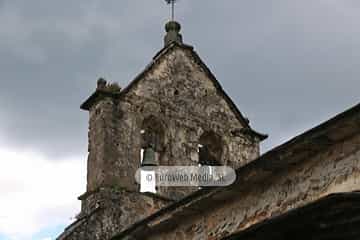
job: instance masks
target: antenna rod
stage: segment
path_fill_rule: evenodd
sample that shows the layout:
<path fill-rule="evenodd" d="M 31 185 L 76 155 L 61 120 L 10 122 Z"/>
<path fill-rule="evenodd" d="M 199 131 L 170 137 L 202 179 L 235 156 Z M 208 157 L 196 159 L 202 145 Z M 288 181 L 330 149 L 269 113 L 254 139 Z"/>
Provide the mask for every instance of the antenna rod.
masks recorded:
<path fill-rule="evenodd" d="M 171 20 L 174 21 L 175 17 L 175 2 L 178 0 L 165 0 L 167 3 L 168 4 L 170 5 L 171 3 Z"/>
<path fill-rule="evenodd" d="M 175 17 L 174 14 L 174 10 L 175 6 L 174 8 L 175 2 L 176 1 L 172 1 L 172 16 L 171 14 L 172 18 L 172 20 L 173 22 Z"/>

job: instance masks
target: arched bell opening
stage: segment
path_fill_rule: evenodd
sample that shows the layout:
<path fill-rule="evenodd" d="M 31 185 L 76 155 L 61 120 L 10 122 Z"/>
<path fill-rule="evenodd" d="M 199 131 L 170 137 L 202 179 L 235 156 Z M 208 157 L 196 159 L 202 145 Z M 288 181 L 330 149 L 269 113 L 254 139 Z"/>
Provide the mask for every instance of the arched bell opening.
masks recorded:
<path fill-rule="evenodd" d="M 156 193 L 157 188 L 155 182 L 149 182 L 147 178 L 151 178 L 155 181 L 155 174 L 153 171 L 149 170 L 149 167 L 158 166 L 160 162 L 162 151 L 163 153 L 164 137 L 164 129 L 161 123 L 153 116 L 144 119 L 142 126 L 140 134 L 141 134 L 141 144 L 140 155 L 141 165 L 143 168 L 147 166 L 148 170 L 142 170 L 141 177 L 141 181 L 140 192 L 149 192 Z"/>
<path fill-rule="evenodd" d="M 202 134 L 199 140 L 198 147 L 199 160 L 198 165 L 199 167 L 203 167 L 202 169 L 202 173 L 204 173 L 203 171 L 205 170 L 206 174 L 213 175 L 214 171 L 213 167 L 218 166 L 222 166 L 221 161 L 223 150 L 223 144 L 221 139 L 218 135 L 213 132 L 204 132 L 206 133 Z M 198 188 L 201 189 L 201 187 Z"/>
<path fill-rule="evenodd" d="M 141 130 L 141 165 L 145 165 L 154 166 L 159 165 L 164 143 L 164 130 L 162 124 L 153 116 L 151 116 L 145 119 L 144 119 Z"/>
<path fill-rule="evenodd" d="M 218 135 L 213 132 L 204 132 L 206 133 L 202 134 L 199 140 L 198 148 L 199 156 L 199 165 L 214 166 L 219 166 L 221 165 L 221 161 L 223 150 L 223 144 L 221 139 Z"/>

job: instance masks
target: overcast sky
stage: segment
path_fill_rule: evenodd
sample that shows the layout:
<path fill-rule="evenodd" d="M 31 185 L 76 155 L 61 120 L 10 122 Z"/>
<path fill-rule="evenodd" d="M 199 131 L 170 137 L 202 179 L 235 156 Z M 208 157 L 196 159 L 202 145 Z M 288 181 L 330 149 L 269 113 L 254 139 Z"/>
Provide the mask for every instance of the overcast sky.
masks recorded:
<path fill-rule="evenodd" d="M 170 12 L 163 0 L 79 0 L 75 1 L 65 0 L 0 0 L 0 160 L 0 240 L 47 239 L 60 231 L 78 211 L 77 197 L 85 188 L 88 113 L 79 110 L 79 106 L 95 89 L 97 78 L 102 77 L 125 86 L 146 66 L 157 51 L 163 47 L 164 27 Z M 360 76 L 360 34 L 358 24 L 360 20 L 360 0 L 303 0 L 299 1 L 279 0 L 182 0 L 177 4 L 176 15 L 181 25 L 184 42 L 193 46 L 243 113 L 250 119 L 253 128 L 270 136 L 263 144 L 263 152 L 341 112 L 359 102 Z"/>

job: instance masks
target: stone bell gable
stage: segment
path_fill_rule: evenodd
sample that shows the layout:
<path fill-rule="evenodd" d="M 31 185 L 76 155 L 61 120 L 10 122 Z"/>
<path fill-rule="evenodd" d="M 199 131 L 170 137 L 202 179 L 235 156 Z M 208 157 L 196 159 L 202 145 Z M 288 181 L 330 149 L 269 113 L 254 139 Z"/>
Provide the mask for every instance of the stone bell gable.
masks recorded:
<path fill-rule="evenodd" d="M 178 201 L 198 191 L 198 187 L 158 187 L 155 193 L 141 193 L 139 184 L 135 180 L 136 171 L 141 167 L 145 152 L 151 147 L 153 164 L 161 166 L 172 166 L 225 165 L 235 168 L 239 168 L 259 157 L 259 142 L 268 137 L 253 130 L 246 119 L 225 92 L 218 81 L 191 46 L 182 43 L 182 38 L 180 34 L 180 24 L 170 21 L 166 26 L 165 46 L 155 56 L 147 67 L 124 89 L 115 83 L 109 83 L 103 79 L 98 79 L 96 91 L 81 105 L 81 109 L 89 112 L 87 176 L 87 192 L 78 198 L 82 201 L 82 207 L 76 221 L 58 238 L 59 240 L 108 239 L 140 220 L 150 216 L 170 204 Z"/>
<path fill-rule="evenodd" d="M 157 54 L 149 66 L 124 89 L 117 89 L 99 80 L 97 91 L 83 104 L 81 108 L 90 111 L 88 179 L 88 191 L 92 191 L 101 186 L 119 186 L 135 192 L 139 188 L 134 180 L 134 176 L 141 163 L 141 150 L 148 139 L 143 135 L 150 132 L 156 139 L 155 149 L 158 165 L 173 166 L 199 165 L 199 144 L 208 146 L 214 157 L 214 161 L 219 165 L 226 165 L 237 168 L 246 164 L 259 156 L 259 144 L 266 136 L 258 133 L 251 129 L 248 121 L 240 112 L 232 101 L 223 90 L 219 83 L 191 46 L 174 42 L 168 45 Z M 179 192 L 167 197 L 175 200 L 183 197 L 184 193 Z"/>

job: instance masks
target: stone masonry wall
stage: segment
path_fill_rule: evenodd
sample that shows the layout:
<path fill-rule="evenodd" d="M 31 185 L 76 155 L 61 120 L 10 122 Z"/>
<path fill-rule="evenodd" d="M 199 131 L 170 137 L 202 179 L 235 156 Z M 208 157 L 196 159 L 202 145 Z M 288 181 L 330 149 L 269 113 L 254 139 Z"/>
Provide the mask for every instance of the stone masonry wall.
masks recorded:
<path fill-rule="evenodd" d="M 139 186 L 135 181 L 135 173 L 141 164 L 140 154 L 143 142 L 142 131 L 148 119 L 152 119 L 151 126 L 161 127 L 162 136 L 156 149 L 160 165 L 180 166 L 199 165 L 199 142 L 203 135 L 210 133 L 217 137 L 216 148 L 220 149 L 218 163 L 238 168 L 255 159 L 259 156 L 259 138 L 240 131 L 245 128 L 218 88 L 195 60 L 190 50 L 176 47 L 159 58 L 153 68 L 124 93 L 120 93 L 118 98 L 110 94 L 106 94 L 91 105 L 89 111 L 89 152 L 88 161 L 87 192 L 81 197 L 82 203 L 82 209 L 77 222 L 65 231 L 60 240 L 79 239 L 107 239 L 115 233 L 121 231 L 132 224 L 167 205 L 170 201 L 179 200 L 198 188 L 172 188 L 160 187 L 157 192 L 158 198 L 139 193 Z M 106 81 L 99 82 L 104 85 Z M 117 193 L 114 189 L 121 190 Z"/>
<path fill-rule="evenodd" d="M 140 167 L 141 131 L 145 121 L 149 118 L 155 119 L 162 128 L 164 134 L 159 152 L 160 158 L 160 165 L 197 165 L 199 160 L 198 155 L 198 146 L 199 140 L 203 133 L 210 132 L 220 136 L 220 144 L 222 151 L 221 158 L 218 163 L 238 168 L 259 156 L 259 139 L 245 134 L 234 134 L 244 127 L 243 126 L 216 87 L 203 70 L 193 59 L 190 52 L 180 48 L 176 48 L 161 58 L 154 68 L 148 72 L 142 80 L 138 82 L 117 102 L 107 99 L 101 101 L 90 110 L 90 124 L 89 143 L 90 149 L 88 169 L 88 192 L 102 185 L 116 186 L 117 185 L 133 191 L 138 189 L 134 179 L 135 172 Z M 162 190 L 158 193 L 171 199 L 178 200 L 188 194 L 188 190 L 175 189 L 170 191 Z"/>
<path fill-rule="evenodd" d="M 165 231 L 155 232 L 142 239 L 178 239 L 176 240 L 189 239 L 197 240 L 209 239 L 213 240 L 220 239 L 231 234 L 239 231 L 273 216 L 279 215 L 291 209 L 299 207 L 332 193 L 341 192 L 360 191 L 360 134 L 342 143 L 340 143 L 300 164 L 281 172 L 264 182 L 252 184 L 247 187 L 238 193 L 237 197 L 229 199 L 202 211 L 200 215 L 188 216 L 184 222 L 180 217 L 175 227 L 170 227 Z"/>

